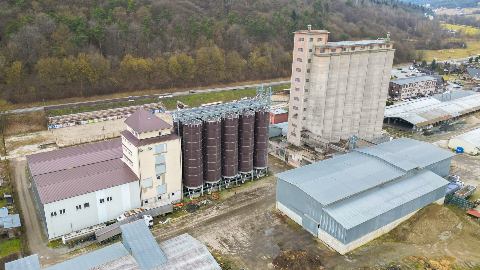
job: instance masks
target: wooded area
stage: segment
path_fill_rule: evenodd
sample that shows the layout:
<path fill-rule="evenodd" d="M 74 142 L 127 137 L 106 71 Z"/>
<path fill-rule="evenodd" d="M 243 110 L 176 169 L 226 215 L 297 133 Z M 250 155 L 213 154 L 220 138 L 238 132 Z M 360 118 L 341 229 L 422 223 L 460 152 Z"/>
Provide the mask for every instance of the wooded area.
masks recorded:
<path fill-rule="evenodd" d="M 88 96 L 136 89 L 207 85 L 216 83 L 284 77 L 289 76 L 291 67 L 292 32 L 312 24 L 314 29 L 329 29 L 332 41 L 351 39 L 375 39 L 391 32 L 396 48 L 396 62 L 404 62 L 419 58 L 414 49 L 456 46 L 447 42 L 438 23 L 425 18 L 423 8 L 402 3 L 397 0 L 161 0 L 61 0 L 6 0 L 0 2 L 0 29 L 2 38 L 0 45 L 0 80 L 1 98 L 13 103 L 56 99 L 75 96 Z"/>

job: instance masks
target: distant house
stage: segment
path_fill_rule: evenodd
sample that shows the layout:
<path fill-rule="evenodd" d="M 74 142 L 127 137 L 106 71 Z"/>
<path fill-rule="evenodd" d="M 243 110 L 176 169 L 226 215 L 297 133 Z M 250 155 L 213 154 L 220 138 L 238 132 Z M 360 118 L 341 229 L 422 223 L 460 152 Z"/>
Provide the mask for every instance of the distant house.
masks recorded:
<path fill-rule="evenodd" d="M 19 214 L 10 214 L 8 213 L 8 209 L 5 207 L 1 208 L 0 209 L 0 234 L 7 234 L 10 236 L 8 237 L 13 237 L 15 234 L 15 230 L 21 227 L 21 223 L 20 219 Z"/>
<path fill-rule="evenodd" d="M 468 69 L 467 67 L 467 72 L 470 77 L 474 80 L 480 80 L 480 69 L 478 68 L 473 68 L 469 67 Z"/>
<path fill-rule="evenodd" d="M 390 97 L 396 99 L 400 100 L 417 97 L 422 97 L 429 96 L 435 94 L 439 92 L 437 85 L 438 83 L 437 78 L 430 76 L 420 76 L 416 77 L 404 78 L 390 81 L 389 92 Z"/>

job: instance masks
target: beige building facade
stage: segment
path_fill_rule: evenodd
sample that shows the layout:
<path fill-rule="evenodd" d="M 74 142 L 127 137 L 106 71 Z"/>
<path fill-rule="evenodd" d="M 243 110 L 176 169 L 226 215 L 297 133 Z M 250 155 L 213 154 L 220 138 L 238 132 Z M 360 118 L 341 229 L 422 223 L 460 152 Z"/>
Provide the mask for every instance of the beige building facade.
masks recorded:
<path fill-rule="evenodd" d="M 132 121 L 126 120 L 127 129 L 121 133 L 123 154 L 122 160 L 127 164 L 140 180 L 140 198 L 143 206 L 156 207 L 178 202 L 182 199 L 182 186 L 181 147 L 180 138 L 176 134 L 172 133 L 172 126 L 154 115 L 148 112 L 140 110 L 136 112 L 137 116 L 133 115 Z"/>
<path fill-rule="evenodd" d="M 380 134 L 382 127 L 385 105 L 387 97 L 391 70 L 393 63 L 394 49 L 388 39 L 357 41 L 328 42 L 328 31 L 322 30 L 313 30 L 309 29 L 295 32 L 289 110 L 289 131 L 287 135 L 289 143 L 299 146 L 303 144 L 306 139 L 324 143 L 333 142 L 349 138 L 353 135 L 363 138 L 370 139 Z"/>

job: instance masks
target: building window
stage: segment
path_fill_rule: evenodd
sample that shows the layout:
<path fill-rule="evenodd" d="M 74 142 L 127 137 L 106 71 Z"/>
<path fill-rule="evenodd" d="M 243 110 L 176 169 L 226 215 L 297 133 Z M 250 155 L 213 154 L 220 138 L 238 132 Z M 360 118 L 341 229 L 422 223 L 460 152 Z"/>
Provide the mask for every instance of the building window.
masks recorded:
<path fill-rule="evenodd" d="M 298 107 L 297 106 L 293 106 L 294 111 L 295 110 L 298 110 Z"/>
<path fill-rule="evenodd" d="M 300 52 L 303 52 L 303 48 L 298 48 L 299 53 Z"/>
<path fill-rule="evenodd" d="M 351 47 L 351 50 L 354 51 L 355 51 L 356 48 L 355 47 Z"/>
<path fill-rule="evenodd" d="M 298 63 L 299 62 L 302 62 L 302 58 L 297 58 Z"/>
<path fill-rule="evenodd" d="M 82 208 L 82 206 L 81 205 L 77 205 L 76 208 L 76 210 L 81 210 Z"/>
<path fill-rule="evenodd" d="M 298 72 L 301 72 L 301 69 L 300 68 L 296 68 L 297 73 Z"/>
<path fill-rule="evenodd" d="M 308 89 L 304 89 L 305 92 L 308 92 Z"/>
<path fill-rule="evenodd" d="M 299 98 L 298 97 L 294 97 L 295 102 L 296 101 L 299 101 Z"/>
<path fill-rule="evenodd" d="M 311 41 L 309 42 L 313 42 L 313 38 L 308 39 Z"/>
<path fill-rule="evenodd" d="M 300 78 L 295 78 L 295 82 L 300 82 Z"/>
<path fill-rule="evenodd" d="M 306 79 L 306 82 L 309 82 L 309 79 Z"/>
<path fill-rule="evenodd" d="M 99 200 L 101 202 L 99 203 L 104 203 L 105 200 L 103 198 Z"/>
<path fill-rule="evenodd" d="M 301 88 L 297 87 L 296 86 L 295 91 L 300 91 L 300 89 Z"/>
<path fill-rule="evenodd" d="M 65 209 L 60 209 L 62 210 L 59 210 L 60 215 L 61 214 L 65 214 L 66 213 Z"/>
<path fill-rule="evenodd" d="M 89 207 L 89 203 L 84 203 L 84 208 L 88 208 Z"/>
<path fill-rule="evenodd" d="M 374 46 L 372 45 L 369 46 L 370 49 L 374 49 Z"/>
<path fill-rule="evenodd" d="M 310 69 L 307 69 L 307 73 L 310 73 Z"/>
<path fill-rule="evenodd" d="M 312 52 L 312 49 L 309 49 L 309 52 Z"/>
<path fill-rule="evenodd" d="M 144 200 L 144 204 L 148 204 L 149 200 L 147 199 L 148 200 Z"/>
<path fill-rule="evenodd" d="M 51 217 L 57 216 L 57 215 L 56 211 L 52 212 L 51 213 Z"/>
<path fill-rule="evenodd" d="M 308 63 L 311 63 L 311 59 L 308 59 Z"/>
<path fill-rule="evenodd" d="M 325 53 L 326 52 L 325 49 L 320 49 L 320 53 Z"/>
<path fill-rule="evenodd" d="M 112 197 L 107 197 L 107 201 L 112 201 Z"/>
<path fill-rule="evenodd" d="M 301 41 L 304 41 L 304 38 L 302 37 L 297 40 Z"/>
<path fill-rule="evenodd" d="M 322 38 L 317 38 L 318 43 L 319 42 L 322 41 Z"/>
<path fill-rule="evenodd" d="M 346 51 L 346 48 L 342 48 L 342 51 Z"/>
<path fill-rule="evenodd" d="M 331 49 L 331 52 L 336 52 L 336 49 Z"/>

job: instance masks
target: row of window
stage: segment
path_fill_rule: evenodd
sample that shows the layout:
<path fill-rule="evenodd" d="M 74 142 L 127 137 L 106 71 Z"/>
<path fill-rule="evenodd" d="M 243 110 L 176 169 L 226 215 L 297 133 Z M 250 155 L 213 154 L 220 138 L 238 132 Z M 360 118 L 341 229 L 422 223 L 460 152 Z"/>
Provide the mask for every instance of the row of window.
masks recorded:
<path fill-rule="evenodd" d="M 81 210 L 83 208 L 89 208 L 90 206 L 91 205 L 87 202 L 88 203 L 84 203 L 82 207 L 82 204 L 78 205 L 76 205 L 76 210 Z M 60 209 L 59 212 L 60 215 L 62 215 L 66 213 L 66 210 L 64 209 Z M 57 212 L 56 211 L 52 211 L 54 212 L 51 212 L 51 217 L 53 217 L 57 216 Z M 106 201 L 110 202 L 114 199 L 110 196 L 106 198 Z M 104 203 L 105 202 L 105 198 L 101 198 L 99 201 L 100 203 Z"/>
<path fill-rule="evenodd" d="M 298 41 L 302 41 L 306 40 L 302 37 L 298 38 Z M 308 39 L 310 40 L 308 41 L 313 42 L 314 40 L 314 38 L 312 37 Z M 318 37 L 320 38 L 317 38 L 318 43 L 319 42 L 322 41 L 322 38 Z"/>
<path fill-rule="evenodd" d="M 295 78 L 295 82 L 300 82 L 301 81 L 300 78 Z M 304 80 L 307 82 L 309 82 L 309 79 Z"/>
<path fill-rule="evenodd" d="M 301 47 L 300 46 L 297 50 L 300 52 L 303 52 L 303 48 Z M 313 52 L 313 49 L 309 49 L 309 52 Z"/>

